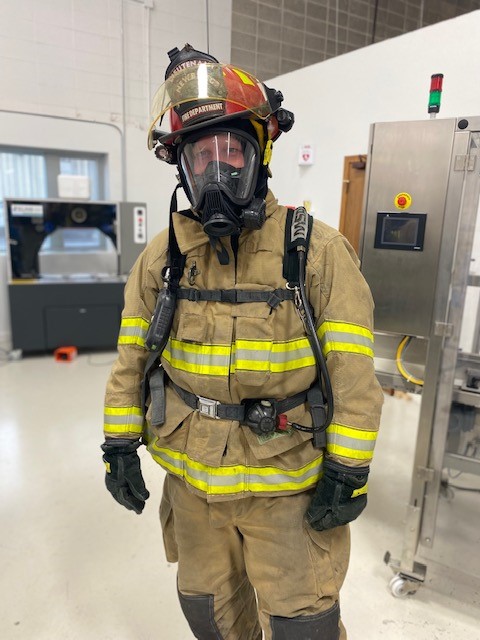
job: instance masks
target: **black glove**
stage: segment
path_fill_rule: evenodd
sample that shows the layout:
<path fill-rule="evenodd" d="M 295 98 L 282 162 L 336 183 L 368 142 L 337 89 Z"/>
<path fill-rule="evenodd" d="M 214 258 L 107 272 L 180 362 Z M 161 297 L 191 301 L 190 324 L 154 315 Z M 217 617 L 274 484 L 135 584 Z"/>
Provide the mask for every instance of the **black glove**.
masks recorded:
<path fill-rule="evenodd" d="M 306 513 L 307 519 L 312 528 L 319 531 L 329 529 L 346 524 L 356 519 L 367 505 L 367 483 L 369 467 L 352 468 L 326 459 L 324 463 L 324 473 L 317 486 L 313 497 Z"/>
<path fill-rule="evenodd" d="M 103 459 L 106 469 L 105 483 L 108 490 L 114 498 L 118 502 L 129 510 L 134 510 L 137 514 L 141 513 L 150 494 L 146 488 L 141 471 L 139 457 L 136 450 L 142 444 L 138 441 L 133 441 L 126 439 L 111 439 L 106 440 L 101 447 L 104 452 Z"/>

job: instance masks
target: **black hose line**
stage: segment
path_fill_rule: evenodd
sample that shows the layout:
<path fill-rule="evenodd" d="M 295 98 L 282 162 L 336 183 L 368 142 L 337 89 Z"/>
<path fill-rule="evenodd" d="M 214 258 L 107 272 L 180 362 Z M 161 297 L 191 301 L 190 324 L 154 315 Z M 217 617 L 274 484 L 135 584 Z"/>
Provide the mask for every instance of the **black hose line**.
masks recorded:
<path fill-rule="evenodd" d="M 323 396 L 323 388 L 324 386 L 326 396 L 327 412 L 325 423 L 321 428 L 309 428 L 305 427 L 299 430 L 312 431 L 320 431 L 325 430 L 332 421 L 334 409 L 334 402 L 332 386 L 326 363 L 317 334 L 314 320 L 308 300 L 305 288 L 305 274 L 306 258 L 305 251 L 300 247 L 298 248 L 299 268 L 299 292 L 305 315 L 307 332 L 307 336 L 314 354 L 319 384 Z M 302 425 L 294 425 L 297 429 Z"/>

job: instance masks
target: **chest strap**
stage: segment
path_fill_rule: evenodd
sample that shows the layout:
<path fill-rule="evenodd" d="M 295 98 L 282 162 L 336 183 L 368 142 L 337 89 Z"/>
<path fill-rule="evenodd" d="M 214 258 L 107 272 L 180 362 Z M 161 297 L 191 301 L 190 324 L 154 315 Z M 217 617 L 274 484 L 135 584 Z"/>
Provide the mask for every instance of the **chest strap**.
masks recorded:
<path fill-rule="evenodd" d="M 193 409 L 199 411 L 199 413 L 210 418 L 232 420 L 244 422 L 249 400 L 242 404 L 223 404 L 215 400 L 199 396 L 187 391 L 180 387 L 170 380 L 169 383 L 184 402 Z M 283 400 L 277 401 L 271 401 L 276 410 L 276 415 L 282 414 L 305 402 L 307 398 L 307 392 L 303 391 Z"/>
<path fill-rule="evenodd" d="M 275 290 L 265 291 L 241 290 L 234 289 L 224 290 L 201 290 L 193 288 L 179 288 L 177 292 L 177 299 L 184 299 L 195 302 L 202 301 L 211 301 L 231 303 L 232 304 L 250 302 L 266 302 L 270 307 L 275 308 L 284 300 L 294 300 L 294 291 L 287 289 L 279 288 Z"/>

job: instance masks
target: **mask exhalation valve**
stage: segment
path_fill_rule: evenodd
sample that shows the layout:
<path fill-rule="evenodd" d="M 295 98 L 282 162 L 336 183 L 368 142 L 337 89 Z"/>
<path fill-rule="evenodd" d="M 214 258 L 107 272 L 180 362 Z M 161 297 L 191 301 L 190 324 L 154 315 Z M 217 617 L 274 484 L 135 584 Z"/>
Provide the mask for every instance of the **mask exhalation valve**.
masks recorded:
<path fill-rule="evenodd" d="M 240 234 L 240 226 L 228 214 L 228 206 L 219 188 L 208 188 L 205 194 L 204 204 L 202 208 L 202 220 L 203 228 L 206 234 L 212 237 L 222 237 Z"/>

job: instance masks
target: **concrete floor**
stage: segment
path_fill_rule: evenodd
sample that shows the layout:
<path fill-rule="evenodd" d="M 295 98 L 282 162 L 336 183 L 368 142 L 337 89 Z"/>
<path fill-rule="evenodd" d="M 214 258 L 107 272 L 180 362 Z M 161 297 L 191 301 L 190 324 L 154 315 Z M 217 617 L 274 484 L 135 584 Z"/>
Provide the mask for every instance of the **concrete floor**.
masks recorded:
<path fill-rule="evenodd" d="M 119 507 L 104 489 L 104 470 L 100 455 L 103 390 L 115 353 L 82 354 L 73 363 L 56 363 L 52 356 L 26 358 L 17 362 L 0 362 L 0 525 L 0 639 L 10 640 L 191 640 L 192 636 L 179 608 L 175 585 L 176 567 L 165 561 L 158 518 L 163 472 L 148 456 L 142 453 L 143 471 L 151 496 L 141 517 Z M 351 640 L 403 639 L 427 640 L 480 640 L 480 494 L 457 491 L 453 500 L 441 500 L 434 549 L 426 553 L 428 569 L 426 583 L 412 598 L 394 599 L 388 587 L 393 572 L 382 561 L 386 550 L 398 557 L 402 548 L 405 510 L 409 495 L 411 470 L 420 398 L 387 396 L 370 484 L 369 505 L 361 518 L 352 525 L 353 548 L 350 569 L 342 594 L 342 615 Z M 455 482 L 480 486 L 480 478 L 464 475 Z"/>

